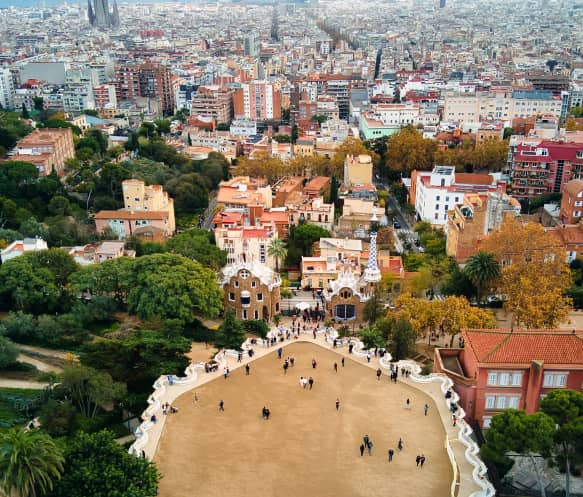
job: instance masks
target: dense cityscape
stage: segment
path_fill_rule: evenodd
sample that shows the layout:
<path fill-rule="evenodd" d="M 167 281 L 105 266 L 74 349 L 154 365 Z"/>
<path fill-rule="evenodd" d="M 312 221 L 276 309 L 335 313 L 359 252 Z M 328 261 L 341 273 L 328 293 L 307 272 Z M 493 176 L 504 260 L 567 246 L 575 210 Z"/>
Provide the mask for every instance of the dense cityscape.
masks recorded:
<path fill-rule="evenodd" d="M 17 2 L 0 0 L 0 497 L 297 496 L 384 496 L 395 487 L 401 496 L 583 496 L 583 34 L 583 4 L 575 0 L 499 1 L 436 0 L 243 2 L 85 0 Z"/>

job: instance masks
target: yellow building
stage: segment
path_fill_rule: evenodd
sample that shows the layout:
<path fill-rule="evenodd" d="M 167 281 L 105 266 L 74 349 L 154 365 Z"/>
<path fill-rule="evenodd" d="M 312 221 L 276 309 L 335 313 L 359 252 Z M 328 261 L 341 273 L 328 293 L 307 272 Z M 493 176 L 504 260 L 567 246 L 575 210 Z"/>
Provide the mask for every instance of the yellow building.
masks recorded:
<path fill-rule="evenodd" d="M 158 212 L 168 212 L 168 230 L 173 233 L 175 228 L 174 202 L 163 189 L 161 185 L 156 185 L 146 186 L 143 181 L 134 179 L 122 181 L 122 185 L 124 200 L 124 209 L 131 212 L 139 211 Z"/>
<path fill-rule="evenodd" d="M 372 174 L 373 168 L 372 157 L 366 154 L 362 154 L 357 156 L 346 156 L 344 164 L 344 184 L 349 185 L 359 185 L 372 184 Z"/>

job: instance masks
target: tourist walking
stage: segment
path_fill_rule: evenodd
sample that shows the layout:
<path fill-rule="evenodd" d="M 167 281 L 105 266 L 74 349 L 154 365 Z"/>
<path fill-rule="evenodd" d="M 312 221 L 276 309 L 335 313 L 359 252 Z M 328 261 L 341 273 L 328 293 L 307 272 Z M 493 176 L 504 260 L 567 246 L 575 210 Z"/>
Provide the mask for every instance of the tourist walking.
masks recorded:
<path fill-rule="evenodd" d="M 219 410 L 220 412 L 224 412 L 224 401 L 222 400 L 220 400 L 219 405 Z"/>
<path fill-rule="evenodd" d="M 312 368 L 315 369 L 316 369 L 317 365 L 317 363 L 315 359 L 312 359 Z"/>
<path fill-rule="evenodd" d="M 401 438 L 399 438 L 398 445 L 398 450 L 401 451 L 402 451 L 403 447 L 403 442 Z"/>
<path fill-rule="evenodd" d="M 277 350 L 278 359 L 281 359 L 283 350 L 282 347 L 279 347 Z"/>
<path fill-rule="evenodd" d="M 291 356 L 290 359 L 290 363 L 291 367 L 295 367 L 294 366 L 295 359 L 294 356 Z"/>
<path fill-rule="evenodd" d="M 423 468 L 423 466 L 425 462 L 426 459 L 424 455 L 422 454 L 420 458 L 420 462 L 419 464 L 420 468 Z"/>
<path fill-rule="evenodd" d="M 284 375 L 285 374 L 287 374 L 287 369 L 288 371 L 289 364 L 287 360 L 285 360 L 283 364 Z"/>
<path fill-rule="evenodd" d="M 373 443 L 370 439 L 367 445 L 368 456 L 372 456 Z"/>
<path fill-rule="evenodd" d="M 246 374 L 247 376 L 250 375 L 250 365 L 248 364 L 246 364 L 245 367 Z"/>
<path fill-rule="evenodd" d="M 314 384 L 314 380 L 313 377 L 310 376 L 308 381 L 309 385 L 309 389 L 312 390 Z"/>
<path fill-rule="evenodd" d="M 392 462 L 393 457 L 394 453 L 394 451 L 392 448 L 388 450 L 388 462 Z"/>
<path fill-rule="evenodd" d="M 416 457 L 416 466 L 419 467 L 420 462 L 421 458 L 420 454 L 419 456 L 418 454 Z"/>
<path fill-rule="evenodd" d="M 345 365 L 345 361 L 344 357 L 342 357 L 341 362 L 342 367 L 346 366 Z"/>
<path fill-rule="evenodd" d="M 406 409 L 410 409 L 411 407 L 410 399 L 408 397 L 406 400 L 406 403 L 405 407 Z"/>
<path fill-rule="evenodd" d="M 424 415 L 427 416 L 429 407 L 427 403 L 424 406 Z"/>
<path fill-rule="evenodd" d="M 335 402 L 336 409 L 338 412 L 340 405 L 340 400 L 337 398 Z"/>
<path fill-rule="evenodd" d="M 338 369 L 338 365 L 335 361 L 333 367 L 335 372 L 337 373 Z"/>
<path fill-rule="evenodd" d="M 380 381 L 382 373 L 382 371 L 379 367 L 376 372 L 377 380 L 379 380 Z"/>
<path fill-rule="evenodd" d="M 368 444 L 370 440 L 369 436 L 367 435 L 369 434 L 365 434 L 365 436 L 363 438 L 363 442 L 365 446 L 368 446 Z"/>
<path fill-rule="evenodd" d="M 361 444 L 359 450 L 360 448 L 360 456 L 363 457 L 365 449 L 365 445 L 363 444 Z"/>
<path fill-rule="evenodd" d="M 367 352 L 366 359 L 367 357 L 367 361 L 369 364 L 371 360 L 371 356 L 370 352 Z"/>

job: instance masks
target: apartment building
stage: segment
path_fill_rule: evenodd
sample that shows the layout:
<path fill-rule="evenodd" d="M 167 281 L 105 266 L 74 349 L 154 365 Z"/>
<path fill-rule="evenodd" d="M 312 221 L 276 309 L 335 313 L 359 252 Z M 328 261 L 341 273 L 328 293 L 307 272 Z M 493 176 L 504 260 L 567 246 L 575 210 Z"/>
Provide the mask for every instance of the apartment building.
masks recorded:
<path fill-rule="evenodd" d="M 447 239 L 446 244 L 446 254 L 455 258 L 458 264 L 465 264 L 468 258 L 475 254 L 479 249 L 479 245 L 490 233 L 499 229 L 503 221 L 508 217 L 513 218 L 520 215 L 521 205 L 515 198 L 509 196 L 502 192 L 490 192 L 486 193 L 469 193 L 464 195 L 461 203 L 455 205 L 452 210 L 448 211 L 448 216 L 446 228 Z"/>
<path fill-rule="evenodd" d="M 117 109 L 117 101 L 116 88 L 114 84 L 104 84 L 93 87 L 93 96 L 95 108 L 96 110 L 100 111 L 104 109 Z"/>
<path fill-rule="evenodd" d="M 418 104 L 410 103 L 404 104 L 375 104 L 369 111 L 361 113 L 360 120 L 360 130 L 365 139 L 373 139 L 391 135 L 396 133 L 403 127 L 409 125 L 435 125 L 439 122 L 439 117 L 437 113 L 425 113 Z"/>
<path fill-rule="evenodd" d="M 14 109 L 14 102 L 15 90 L 12 73 L 9 68 L 0 68 L 0 104 L 2 108 L 7 109 Z"/>
<path fill-rule="evenodd" d="M 468 173 L 456 173 L 453 166 L 437 166 L 431 171 L 412 171 L 411 184 L 410 203 L 415 206 L 417 216 L 419 220 L 425 221 L 437 226 L 446 226 L 448 218 L 448 212 L 454 209 L 456 205 L 462 202 L 465 194 L 476 193 L 500 192 L 505 190 L 505 183 L 497 181 L 493 175 L 487 175 Z"/>
<path fill-rule="evenodd" d="M 277 229 L 274 224 L 259 227 L 257 226 L 251 226 L 217 227 L 214 232 L 215 238 L 215 242 L 218 248 L 227 252 L 227 264 L 233 264 L 240 261 L 246 263 L 251 263 L 256 262 L 267 265 L 271 269 L 275 269 L 275 258 L 268 254 L 268 248 L 270 241 L 278 237 Z"/>
<path fill-rule="evenodd" d="M 344 177 L 343 181 L 345 185 L 357 185 L 372 184 L 373 165 L 371 156 L 364 154 L 356 156 L 346 156 L 344 163 Z"/>
<path fill-rule="evenodd" d="M 266 81 L 255 81 L 241 84 L 241 87 L 236 89 L 233 97 L 234 105 L 234 114 L 237 119 L 260 120 L 264 120 L 281 119 L 282 99 L 281 90 L 277 84 Z"/>
<path fill-rule="evenodd" d="M 583 180 L 579 179 L 576 179 L 568 182 L 563 191 L 560 207 L 560 213 L 559 215 L 561 223 L 568 225 L 579 223 L 581 220 L 583 212 Z"/>
<path fill-rule="evenodd" d="M 571 389 L 582 392 L 583 379 L 583 337 L 578 330 L 498 330 L 463 330 L 461 336 L 465 347 L 454 349 L 435 348 L 434 371 L 444 373 L 453 380 L 455 389 L 460 396 L 460 404 L 470 419 L 477 421 L 482 428 L 489 428 L 493 416 L 509 408 L 522 409 L 529 413 L 538 411 L 541 399 L 553 389 Z"/>
<path fill-rule="evenodd" d="M 521 198 L 527 198 L 548 193 L 561 193 L 570 180 L 583 178 L 583 143 L 571 143 L 559 141 L 535 140 L 528 140 L 510 148 L 509 173 L 511 179 L 512 195 Z"/>
<path fill-rule="evenodd" d="M 64 176 L 65 162 L 75 157 L 75 149 L 73 139 L 73 134 L 71 128 L 44 128 L 42 129 L 36 129 L 30 134 L 18 141 L 14 149 L 10 152 L 11 160 L 15 160 L 29 162 L 35 165 L 39 172 L 39 176 L 45 176 L 49 175 L 54 171 L 60 177 Z"/>
<path fill-rule="evenodd" d="M 196 94 L 192 96 L 191 103 L 191 116 L 208 116 L 213 118 L 218 123 L 230 123 L 233 118 L 233 91 L 225 86 L 213 85 L 207 86 L 200 86 Z"/>
<path fill-rule="evenodd" d="M 150 241 L 163 241 L 172 236 L 176 228 L 175 224 L 174 205 L 173 199 L 168 196 L 167 192 L 164 192 L 161 185 L 146 186 L 144 182 L 140 180 L 131 179 L 122 182 L 122 187 L 124 199 L 124 208 L 116 211 L 103 210 L 98 212 L 95 217 L 97 233 L 103 233 L 108 229 L 117 236 L 119 240 L 135 237 Z"/>

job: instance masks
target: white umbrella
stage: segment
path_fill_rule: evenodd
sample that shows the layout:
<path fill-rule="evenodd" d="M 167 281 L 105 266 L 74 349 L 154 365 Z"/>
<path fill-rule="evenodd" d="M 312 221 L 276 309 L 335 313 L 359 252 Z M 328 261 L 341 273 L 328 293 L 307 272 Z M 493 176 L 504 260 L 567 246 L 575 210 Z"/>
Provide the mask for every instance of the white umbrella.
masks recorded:
<path fill-rule="evenodd" d="M 306 310 L 310 308 L 310 306 L 308 303 L 304 302 L 301 302 L 295 305 L 296 308 L 303 311 L 304 310 Z"/>

